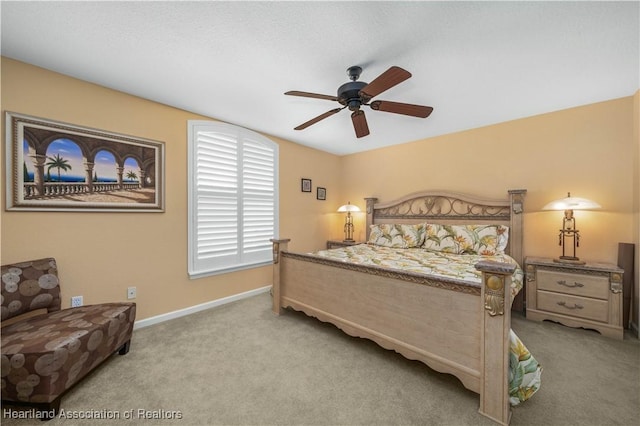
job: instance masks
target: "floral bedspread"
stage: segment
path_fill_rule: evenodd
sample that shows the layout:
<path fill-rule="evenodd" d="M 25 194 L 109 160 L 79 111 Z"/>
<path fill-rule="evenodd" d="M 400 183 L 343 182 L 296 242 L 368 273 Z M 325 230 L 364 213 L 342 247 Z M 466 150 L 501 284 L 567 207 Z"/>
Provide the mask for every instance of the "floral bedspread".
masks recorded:
<path fill-rule="evenodd" d="M 512 300 L 523 287 L 523 272 L 515 260 L 506 254 L 480 255 L 455 254 L 436 251 L 431 251 L 420 248 L 392 248 L 370 244 L 359 244 L 350 246 L 316 252 L 316 255 L 346 262 L 364 265 L 372 265 L 387 268 L 418 273 L 445 278 L 453 278 L 464 281 L 476 286 L 481 286 L 481 272 L 475 269 L 475 264 L 484 260 L 511 263 L 518 266 L 512 278 L 511 289 Z"/>
<path fill-rule="evenodd" d="M 328 250 L 322 250 L 312 254 L 335 260 L 363 265 L 369 265 L 424 274 L 446 278 L 453 278 L 467 282 L 471 285 L 479 286 L 481 282 L 481 272 L 475 269 L 475 264 L 483 260 L 512 263 L 518 265 L 511 282 L 511 296 L 512 300 L 523 287 L 523 272 L 514 259 L 505 254 L 499 254 L 487 256 L 477 255 L 463 255 L 431 251 L 419 248 L 392 248 L 369 244 L 359 244 Z M 510 365 L 509 384 L 510 404 L 514 406 L 528 399 L 539 389 L 541 376 L 542 368 L 515 333 L 511 329 L 510 336 Z"/>

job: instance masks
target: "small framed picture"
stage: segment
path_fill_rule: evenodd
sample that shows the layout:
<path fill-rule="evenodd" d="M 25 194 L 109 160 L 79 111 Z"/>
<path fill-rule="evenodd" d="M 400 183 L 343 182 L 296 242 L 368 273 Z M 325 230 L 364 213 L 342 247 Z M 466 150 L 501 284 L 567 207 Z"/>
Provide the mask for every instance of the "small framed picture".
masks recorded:
<path fill-rule="evenodd" d="M 311 179 L 303 178 L 301 180 L 301 191 L 304 192 L 312 192 L 312 181 Z"/>
<path fill-rule="evenodd" d="M 326 188 L 320 187 L 318 187 L 317 190 L 317 200 L 326 200 Z"/>

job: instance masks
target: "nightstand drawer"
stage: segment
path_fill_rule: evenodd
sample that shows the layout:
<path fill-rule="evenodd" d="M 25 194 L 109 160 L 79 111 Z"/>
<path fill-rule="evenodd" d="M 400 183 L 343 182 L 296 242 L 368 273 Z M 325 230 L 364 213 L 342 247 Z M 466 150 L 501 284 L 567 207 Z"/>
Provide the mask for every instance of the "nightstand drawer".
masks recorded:
<path fill-rule="evenodd" d="M 609 281 L 608 277 L 602 276 L 594 276 L 545 270 L 540 268 L 537 273 L 537 289 L 563 293 L 606 300 L 609 298 Z"/>
<path fill-rule="evenodd" d="M 568 295 L 539 290 L 537 292 L 537 305 L 538 309 L 551 312 L 603 322 L 608 322 L 608 301 Z"/>

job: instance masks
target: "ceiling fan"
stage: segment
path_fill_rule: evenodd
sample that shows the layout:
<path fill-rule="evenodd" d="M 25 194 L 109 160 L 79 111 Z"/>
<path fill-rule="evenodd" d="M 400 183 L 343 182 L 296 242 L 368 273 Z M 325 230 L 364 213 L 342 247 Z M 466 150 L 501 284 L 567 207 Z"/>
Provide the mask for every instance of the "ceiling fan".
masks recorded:
<path fill-rule="evenodd" d="M 351 81 L 339 86 L 337 96 L 333 96 L 299 91 L 287 91 L 285 95 L 306 97 L 336 101 L 343 106 L 326 112 L 296 127 L 295 130 L 302 130 L 347 108 L 352 111 L 351 116 L 357 139 L 369 135 L 369 131 L 365 113 L 360 109 L 364 104 L 374 110 L 425 118 L 429 116 L 433 110 L 432 107 L 402 103 L 380 100 L 370 102 L 372 98 L 406 80 L 411 77 L 411 73 L 397 66 L 393 66 L 379 76 L 370 83 L 366 83 L 358 80 L 362 71 L 362 67 L 356 66 L 347 68 L 347 73 Z"/>

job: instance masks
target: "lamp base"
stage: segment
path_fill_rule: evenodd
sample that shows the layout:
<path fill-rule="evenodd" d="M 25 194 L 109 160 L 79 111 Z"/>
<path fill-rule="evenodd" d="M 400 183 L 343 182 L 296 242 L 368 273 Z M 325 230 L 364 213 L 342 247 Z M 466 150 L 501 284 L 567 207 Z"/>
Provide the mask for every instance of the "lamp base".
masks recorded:
<path fill-rule="evenodd" d="M 344 239 L 343 242 L 352 243 L 356 241 L 353 239 Z"/>
<path fill-rule="evenodd" d="M 577 265 L 583 265 L 587 263 L 585 261 L 581 261 L 578 257 L 566 256 L 561 256 L 558 258 L 554 258 L 553 261 L 557 263 L 561 263 Z"/>

